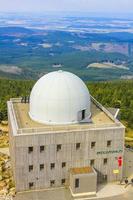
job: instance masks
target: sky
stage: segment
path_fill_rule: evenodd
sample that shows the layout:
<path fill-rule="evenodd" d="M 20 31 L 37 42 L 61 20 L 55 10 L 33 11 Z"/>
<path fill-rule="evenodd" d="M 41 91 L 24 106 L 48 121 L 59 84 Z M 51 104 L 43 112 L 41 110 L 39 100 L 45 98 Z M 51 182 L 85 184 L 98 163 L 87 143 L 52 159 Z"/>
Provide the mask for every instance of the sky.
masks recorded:
<path fill-rule="evenodd" d="M 0 0 L 0 12 L 27 12 L 31 11 L 38 12 L 43 12 L 48 11 L 46 12 L 52 11 L 57 12 L 62 11 L 71 12 L 73 11 L 80 12 L 78 11 L 83 12 L 108 13 L 133 13 L 133 0 Z"/>

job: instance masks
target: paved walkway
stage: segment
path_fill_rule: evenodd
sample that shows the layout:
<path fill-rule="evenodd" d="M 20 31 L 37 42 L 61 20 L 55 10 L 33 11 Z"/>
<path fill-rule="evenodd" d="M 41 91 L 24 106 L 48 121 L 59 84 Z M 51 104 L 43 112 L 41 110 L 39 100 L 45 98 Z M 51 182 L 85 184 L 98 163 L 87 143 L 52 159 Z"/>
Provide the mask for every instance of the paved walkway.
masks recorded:
<path fill-rule="evenodd" d="M 133 188 L 132 186 L 128 186 L 126 189 L 124 185 L 112 184 L 108 184 L 105 186 L 101 186 L 99 189 L 98 194 L 97 192 L 97 197 L 89 198 L 87 199 L 89 200 L 93 200 L 97 199 L 104 200 L 133 200 Z M 69 190 L 64 188 L 59 188 L 61 189 L 45 190 L 44 192 L 44 190 L 29 192 L 18 193 L 14 199 L 15 200 L 73 200 L 73 198 L 72 198 Z M 81 198 L 80 200 L 82 200 Z"/>
<path fill-rule="evenodd" d="M 97 198 L 100 198 L 107 197 L 120 195 L 124 193 L 129 189 L 124 187 L 126 186 L 125 185 L 115 184 L 108 184 L 100 187 L 98 192 L 97 193 Z"/>
<path fill-rule="evenodd" d="M 130 191 L 132 191 L 133 193 L 133 188 L 130 184 L 129 186 L 125 188 L 125 185 L 115 184 L 117 183 L 111 184 L 113 183 L 109 184 L 108 184 L 100 187 L 98 192 L 97 193 L 97 197 L 91 198 L 89 199 L 109 199 L 107 198 L 114 200 L 118 197 L 121 196 L 121 197 L 123 196 Z M 125 200 L 123 199 L 125 198 L 121 199 L 121 200 Z"/>
<path fill-rule="evenodd" d="M 133 200 L 133 187 L 132 189 L 125 193 L 120 195 L 106 198 L 99 199 L 102 200 Z"/>

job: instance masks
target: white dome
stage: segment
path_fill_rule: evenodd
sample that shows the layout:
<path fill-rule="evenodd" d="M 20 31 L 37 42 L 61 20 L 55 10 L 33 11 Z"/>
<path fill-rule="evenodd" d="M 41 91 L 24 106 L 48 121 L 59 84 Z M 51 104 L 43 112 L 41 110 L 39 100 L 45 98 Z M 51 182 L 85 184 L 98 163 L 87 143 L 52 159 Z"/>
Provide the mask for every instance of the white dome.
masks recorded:
<path fill-rule="evenodd" d="M 59 70 L 61 71 L 57 71 L 49 73 L 38 80 L 34 86 L 31 92 L 30 99 L 30 109 L 29 114 L 31 118 L 35 121 L 46 124 L 71 124 L 80 122 L 85 120 L 89 118 L 90 116 L 90 97 L 89 92 L 86 86 L 82 80 L 74 74 L 64 71 Z"/>

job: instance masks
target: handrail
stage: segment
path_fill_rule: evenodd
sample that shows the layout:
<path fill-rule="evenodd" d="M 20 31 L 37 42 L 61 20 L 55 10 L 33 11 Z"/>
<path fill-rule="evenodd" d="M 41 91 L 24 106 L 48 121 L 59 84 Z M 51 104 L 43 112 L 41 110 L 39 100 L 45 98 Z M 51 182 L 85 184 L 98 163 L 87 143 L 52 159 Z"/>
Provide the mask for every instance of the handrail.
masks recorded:
<path fill-rule="evenodd" d="M 101 129 L 108 128 L 119 127 L 120 123 L 116 123 L 114 124 L 110 124 L 102 125 L 104 124 L 99 125 L 89 124 L 86 126 L 82 126 L 82 125 L 77 127 L 75 126 L 61 126 L 55 127 L 57 126 L 45 127 L 40 127 L 30 128 L 26 128 L 18 129 L 18 134 L 23 134 L 38 133 L 45 133 L 56 132 L 54 133 L 59 132 L 64 132 L 68 131 L 66 132 L 79 131 L 83 130 L 86 131 L 92 129 L 96 129 L 103 128 Z"/>
<path fill-rule="evenodd" d="M 103 111 L 104 111 L 105 114 L 111 119 L 116 122 L 118 122 L 118 120 L 106 109 L 103 105 L 102 107 L 102 103 L 101 105 L 92 95 L 91 97 L 92 101 Z"/>

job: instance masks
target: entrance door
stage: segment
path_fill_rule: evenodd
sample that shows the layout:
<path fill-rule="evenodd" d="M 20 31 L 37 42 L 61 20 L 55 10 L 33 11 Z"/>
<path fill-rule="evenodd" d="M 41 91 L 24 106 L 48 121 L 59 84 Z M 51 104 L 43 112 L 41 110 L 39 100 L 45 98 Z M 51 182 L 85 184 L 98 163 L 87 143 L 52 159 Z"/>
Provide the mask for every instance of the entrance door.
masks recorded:
<path fill-rule="evenodd" d="M 85 119 L 85 109 L 78 112 L 78 121 L 81 121 Z"/>
<path fill-rule="evenodd" d="M 86 119 L 85 118 L 85 110 L 82 110 L 82 120 Z"/>

